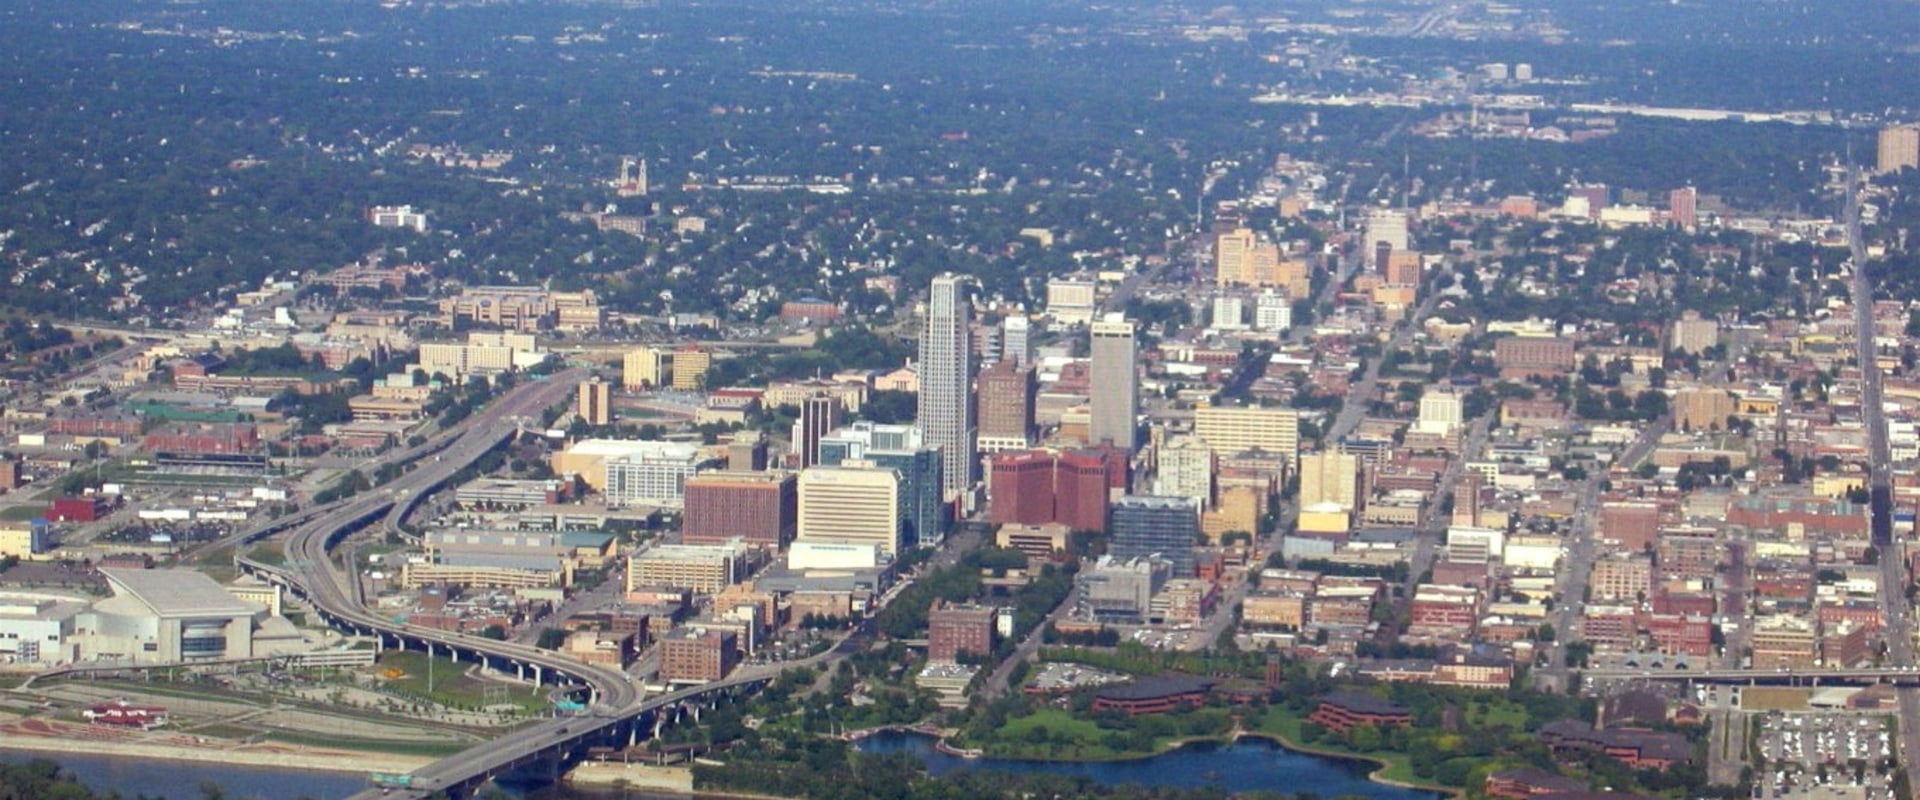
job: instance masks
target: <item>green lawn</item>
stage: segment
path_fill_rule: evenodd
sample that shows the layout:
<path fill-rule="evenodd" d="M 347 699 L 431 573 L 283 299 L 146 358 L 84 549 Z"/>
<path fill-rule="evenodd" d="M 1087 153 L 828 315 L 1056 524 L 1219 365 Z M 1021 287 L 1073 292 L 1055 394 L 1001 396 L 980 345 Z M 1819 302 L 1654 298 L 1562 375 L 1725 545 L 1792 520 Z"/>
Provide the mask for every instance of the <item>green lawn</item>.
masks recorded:
<path fill-rule="evenodd" d="M 468 677 L 465 672 L 474 666 L 471 662 L 454 660 L 444 655 L 438 655 L 432 659 L 430 671 L 428 657 L 421 652 L 388 650 L 379 657 L 376 670 L 382 673 L 389 669 L 398 669 L 403 673 L 400 677 L 386 680 L 388 688 L 404 693 L 420 696 L 440 704 L 456 708 L 479 709 L 488 703 L 487 686 L 504 686 L 508 688 L 503 701 L 536 712 L 551 708 L 545 691 L 534 692 L 525 686 L 495 682 Z"/>
<path fill-rule="evenodd" d="M 1485 714 L 1470 713 L 1468 717 L 1469 726 L 1473 728 L 1488 728 L 1505 726 L 1513 730 L 1524 730 L 1529 718 L 1524 706 L 1504 700 L 1495 700 L 1484 703 L 1487 707 Z M 1482 702 L 1476 701 L 1468 705 L 1470 709 L 1476 710 Z"/>
<path fill-rule="evenodd" d="M 1132 730 L 1117 731 L 1104 728 L 1092 720 L 1076 717 L 1068 710 L 1045 708 L 1028 715 L 1010 719 L 985 741 L 966 741 L 965 746 L 978 747 L 994 757 L 1038 760 L 1099 761 L 1146 757 L 1164 751 L 1181 741 L 1204 738 L 1221 740 L 1231 727 L 1230 712 L 1224 709 L 1202 709 L 1163 716 L 1170 724 L 1141 727 L 1142 720 L 1134 720 Z"/>
<path fill-rule="evenodd" d="M 467 749 L 471 745 L 455 742 L 430 742 L 371 739 L 276 731 L 265 734 L 268 740 L 289 744 L 376 752 L 390 754 L 438 758 L 452 755 Z"/>
<path fill-rule="evenodd" d="M 0 509 L 0 520 L 11 521 L 28 521 L 45 515 L 47 507 L 43 505 L 18 505 Z"/>
<path fill-rule="evenodd" d="M 1090 720 L 1076 718 L 1066 710 L 1049 708 L 1040 710 L 1029 716 L 1010 719 L 1001 730 L 1002 738 L 1017 739 L 1027 736 L 1034 728 L 1043 726 L 1050 735 L 1057 738 L 1067 735 L 1076 740 L 1090 743 L 1098 740 L 1104 733 L 1097 724 Z"/>
<path fill-rule="evenodd" d="M 284 566 L 286 561 L 283 546 L 279 543 L 264 543 L 255 545 L 247 554 L 248 557 L 265 564 L 276 566 Z"/>
<path fill-rule="evenodd" d="M 1336 742 L 1324 739 L 1311 745 L 1305 744 L 1301 733 L 1302 718 L 1294 715 L 1282 706 L 1271 706 L 1257 721 L 1254 730 L 1277 738 L 1293 748 L 1365 759 L 1382 763 L 1376 775 L 1389 780 L 1441 790 L 1447 789 L 1417 776 L 1412 771 L 1409 758 L 1405 754 L 1382 751 L 1361 753 Z"/>
<path fill-rule="evenodd" d="M 235 545 L 225 545 L 198 554 L 192 567 L 219 583 L 229 583 L 238 577 L 239 571 L 233 562 Z"/>
<path fill-rule="evenodd" d="M 236 740 L 242 740 L 261 734 L 260 730 L 249 727 L 221 724 L 211 724 L 190 727 L 185 730 L 195 735 Z"/>

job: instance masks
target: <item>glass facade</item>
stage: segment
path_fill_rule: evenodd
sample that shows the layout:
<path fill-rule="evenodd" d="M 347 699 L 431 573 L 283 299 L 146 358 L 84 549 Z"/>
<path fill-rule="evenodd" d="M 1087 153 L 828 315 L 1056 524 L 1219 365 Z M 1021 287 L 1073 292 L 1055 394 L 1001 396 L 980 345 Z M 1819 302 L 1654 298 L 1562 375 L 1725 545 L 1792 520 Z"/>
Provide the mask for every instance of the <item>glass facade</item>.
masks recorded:
<path fill-rule="evenodd" d="M 1195 565 L 1193 551 L 1198 543 L 1200 531 L 1198 501 L 1189 497 L 1142 495 L 1129 495 L 1115 502 L 1111 509 L 1109 554 L 1121 562 L 1157 554 L 1172 563 L 1172 577 L 1192 577 Z"/>

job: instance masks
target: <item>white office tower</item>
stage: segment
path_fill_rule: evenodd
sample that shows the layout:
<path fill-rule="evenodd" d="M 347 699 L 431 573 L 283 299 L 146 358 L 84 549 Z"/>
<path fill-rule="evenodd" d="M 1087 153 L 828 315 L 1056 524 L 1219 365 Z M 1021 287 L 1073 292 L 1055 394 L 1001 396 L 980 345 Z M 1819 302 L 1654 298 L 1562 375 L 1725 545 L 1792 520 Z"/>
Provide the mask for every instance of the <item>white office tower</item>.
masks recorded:
<path fill-rule="evenodd" d="M 1289 297 L 1284 293 L 1269 290 L 1261 293 L 1256 299 L 1254 328 L 1259 331 L 1282 332 L 1290 330 L 1292 321 L 1292 305 Z"/>
<path fill-rule="evenodd" d="M 881 556 L 891 560 L 900 550 L 900 491 L 898 474 L 894 469 L 856 466 L 814 466 L 801 471 L 797 482 L 798 516 L 795 544 L 869 545 Z"/>
<path fill-rule="evenodd" d="M 1362 258 L 1370 257 L 1375 247 L 1382 242 L 1388 243 L 1393 250 L 1410 250 L 1409 221 L 1407 212 L 1387 210 L 1377 210 L 1370 213 L 1366 221 L 1365 237 Z"/>
<path fill-rule="evenodd" d="M 1462 396 L 1446 388 L 1437 387 L 1425 392 L 1421 398 L 1416 426 L 1418 430 L 1450 433 L 1464 424 L 1464 404 Z"/>
<path fill-rule="evenodd" d="M 1212 327 L 1217 330 L 1244 330 L 1247 326 L 1245 322 L 1245 300 L 1240 294 L 1226 293 L 1214 297 L 1212 303 Z"/>
<path fill-rule="evenodd" d="M 1002 358 L 1013 362 L 1018 366 L 1025 367 L 1032 363 L 1033 354 L 1031 347 L 1031 324 L 1029 318 L 1019 315 L 1006 317 L 1002 325 Z"/>
<path fill-rule="evenodd" d="M 1213 504 L 1213 477 L 1217 470 L 1213 451 L 1206 443 L 1191 435 L 1183 435 L 1173 439 L 1158 449 L 1156 462 L 1156 474 L 1153 493 L 1157 495 L 1187 497 L 1200 501 L 1202 508 L 1211 508 Z"/>
<path fill-rule="evenodd" d="M 1132 451 L 1135 447 L 1139 403 L 1135 331 L 1134 324 L 1119 314 L 1109 314 L 1091 325 L 1091 372 L 1089 440 L 1094 445 L 1109 443 Z"/>
<path fill-rule="evenodd" d="M 943 274 L 933 279 L 920 346 L 918 424 L 924 434 L 925 446 L 942 448 L 943 495 L 950 497 L 964 492 L 971 485 L 977 458 L 973 427 L 972 360 L 970 341 L 970 305 L 966 293 L 969 276 Z"/>

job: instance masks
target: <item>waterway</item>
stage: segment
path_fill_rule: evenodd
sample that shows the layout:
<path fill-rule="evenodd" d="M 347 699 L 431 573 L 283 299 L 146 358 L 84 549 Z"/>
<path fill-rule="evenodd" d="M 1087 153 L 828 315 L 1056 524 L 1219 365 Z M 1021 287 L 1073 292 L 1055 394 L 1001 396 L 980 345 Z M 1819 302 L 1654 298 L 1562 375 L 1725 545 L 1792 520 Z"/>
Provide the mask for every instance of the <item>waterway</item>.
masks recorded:
<path fill-rule="evenodd" d="M 1375 800 L 1434 800 L 1439 794 L 1376 783 L 1367 777 L 1374 765 L 1369 762 L 1320 756 L 1289 750 L 1270 740 L 1248 737 L 1229 744 L 1197 742 L 1151 758 L 1108 762 L 1073 762 L 1029 761 L 989 758 L 967 759 L 937 751 L 930 736 L 908 732 L 880 732 L 858 743 L 861 751 L 871 753 L 905 752 L 926 763 L 929 773 L 937 777 L 958 770 L 989 770 L 1019 773 L 1045 773 L 1085 777 L 1107 785 L 1133 784 L 1189 788 L 1214 786 L 1230 791 L 1274 790 L 1291 793 L 1312 792 L 1327 798 L 1352 795 Z"/>
<path fill-rule="evenodd" d="M 0 749 L 0 760 L 17 763 L 42 758 L 54 760 L 96 792 L 116 792 L 126 798 L 148 797 L 164 800 L 201 800 L 206 796 L 200 788 L 203 783 L 217 784 L 227 798 L 262 798 L 268 800 L 292 800 L 303 797 L 325 800 L 343 798 L 368 786 L 366 776 L 348 773 L 278 769 L 213 763 L 161 761 L 96 755 L 27 753 Z"/>
<path fill-rule="evenodd" d="M 932 737 L 908 732 L 881 732 L 860 742 L 857 748 L 866 753 L 906 753 L 923 762 L 934 777 L 960 770 L 987 770 L 1020 773 L 1046 773 L 1085 777 L 1106 785 L 1136 784 L 1187 788 L 1213 786 L 1230 791 L 1276 790 L 1291 793 L 1312 792 L 1324 797 L 1356 796 L 1373 800 L 1436 800 L 1438 793 L 1390 786 L 1368 780 L 1371 763 L 1300 753 L 1261 738 L 1245 738 L 1231 744 L 1196 742 L 1151 758 L 1112 762 L 1052 762 L 986 758 L 966 759 L 936 751 Z M 130 799 L 143 795 L 164 800 L 202 800 L 202 783 L 218 784 L 227 798 L 286 800 L 302 797 L 333 800 L 349 795 L 367 786 L 365 776 L 343 773 L 289 770 L 192 762 L 171 762 L 84 755 L 60 755 L 55 759 L 94 790 L 117 792 Z M 510 784 L 504 787 L 508 794 L 528 800 L 605 800 L 609 798 L 651 798 L 657 796 L 638 792 L 572 790 L 564 787 L 532 787 Z M 0 749 L 0 760 L 24 761 L 36 756 Z"/>

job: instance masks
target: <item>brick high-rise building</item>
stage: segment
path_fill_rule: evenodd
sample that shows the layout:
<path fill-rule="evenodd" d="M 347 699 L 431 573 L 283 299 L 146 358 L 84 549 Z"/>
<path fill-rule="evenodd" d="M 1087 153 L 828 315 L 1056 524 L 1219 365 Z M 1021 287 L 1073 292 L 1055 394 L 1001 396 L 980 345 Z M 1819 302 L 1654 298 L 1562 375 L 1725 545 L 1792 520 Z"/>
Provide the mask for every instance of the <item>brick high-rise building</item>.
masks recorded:
<path fill-rule="evenodd" d="M 1909 124 L 1892 126 L 1881 130 L 1878 137 L 1877 168 L 1881 173 L 1894 172 L 1904 168 L 1920 168 L 1920 125 Z"/>
<path fill-rule="evenodd" d="M 736 634 L 730 631 L 706 631 L 687 629 L 675 631 L 661 640 L 660 678 L 666 683 L 695 684 L 723 680 L 739 662 Z"/>
<path fill-rule="evenodd" d="M 993 654 L 993 638 L 996 610 L 990 607 L 971 605 L 950 605 L 941 600 L 935 600 L 928 614 L 928 662 L 934 664 L 957 663 L 960 653 L 968 653 L 981 657 Z"/>
<path fill-rule="evenodd" d="M 1106 531 L 1111 481 L 1110 453 L 1097 450 L 1084 450 L 1062 453 L 1055 462 L 1054 483 L 1055 508 L 1053 520 L 1076 530 L 1102 532 Z"/>
<path fill-rule="evenodd" d="M 613 419 L 611 405 L 611 384 L 595 379 L 580 384 L 577 391 L 577 415 L 591 425 L 598 426 L 610 425 Z"/>
<path fill-rule="evenodd" d="M 792 445 L 797 461 L 793 466 L 803 469 L 820 463 L 820 440 L 839 427 L 843 405 L 837 397 L 823 392 L 809 397 L 802 402 L 800 415 L 795 424 Z"/>
<path fill-rule="evenodd" d="M 1040 525 L 1053 522 L 1055 518 L 1055 495 L 1054 491 L 1055 457 L 1046 451 L 1019 451 L 994 454 L 990 463 L 988 514 L 990 522 L 998 524 Z"/>
<path fill-rule="evenodd" d="M 1673 190 L 1669 195 L 1668 209 L 1670 222 L 1675 226 L 1685 229 L 1694 229 L 1697 225 L 1697 214 L 1698 192 L 1694 187 L 1689 186 Z"/>
<path fill-rule="evenodd" d="M 978 423 L 979 448 L 986 452 L 1024 448 L 1030 444 L 1034 421 L 1036 386 L 1034 370 L 1029 366 L 1022 366 L 1009 359 L 1003 359 L 978 375 Z"/>
<path fill-rule="evenodd" d="M 1057 454 L 1042 450 L 997 453 L 989 463 L 989 521 L 998 524 L 1039 525 L 1058 523 L 1071 529 L 1097 532 L 1106 530 L 1109 499 L 1115 490 L 1124 491 L 1128 483 L 1127 456 L 1117 448 L 1094 448 Z"/>
<path fill-rule="evenodd" d="M 686 481 L 682 529 L 683 541 L 696 544 L 719 544 L 737 536 L 750 544 L 782 548 L 795 537 L 798 512 L 797 480 L 791 472 L 740 472 L 701 472 Z"/>

